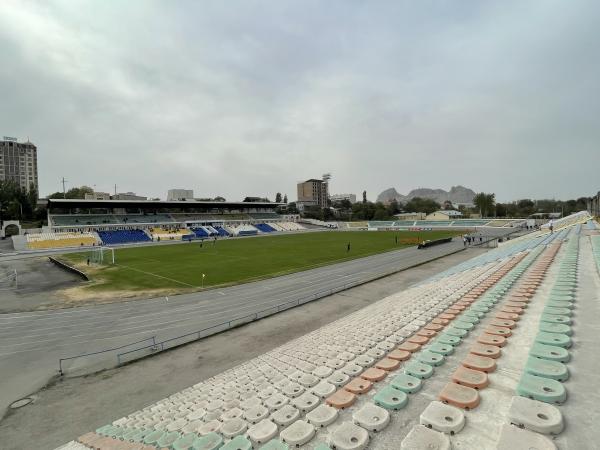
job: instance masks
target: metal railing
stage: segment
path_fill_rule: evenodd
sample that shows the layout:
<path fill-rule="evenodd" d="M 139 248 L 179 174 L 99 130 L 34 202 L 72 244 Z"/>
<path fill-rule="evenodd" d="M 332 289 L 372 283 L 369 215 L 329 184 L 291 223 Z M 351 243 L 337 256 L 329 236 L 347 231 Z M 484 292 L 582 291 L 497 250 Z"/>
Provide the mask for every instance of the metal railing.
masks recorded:
<path fill-rule="evenodd" d="M 355 287 L 412 267 L 423 264 L 419 262 L 407 267 L 395 267 L 391 270 L 378 273 L 370 277 L 343 284 L 332 288 L 316 292 L 307 296 L 279 304 L 248 314 L 231 319 L 214 325 L 161 341 L 156 341 L 156 335 L 145 339 L 114 348 L 59 359 L 59 374 L 64 375 L 62 363 L 64 361 L 106 353 L 113 352 L 151 340 L 152 344 L 145 345 L 116 354 L 117 366 L 151 354 L 173 348 L 234 328 L 238 326 L 258 320 L 297 306 Z M 433 259 L 436 259 L 465 250 L 462 246 Z M 128 359 L 127 355 L 134 356 Z"/>
<path fill-rule="evenodd" d="M 74 356 L 59 359 L 59 373 L 61 376 L 64 375 L 63 366 L 63 361 L 73 360 L 76 359 L 95 355 L 114 351 L 118 350 L 134 345 L 151 340 L 153 341 L 153 345 L 156 345 L 156 336 L 152 336 L 141 340 L 131 343 L 117 347 L 94 352 L 86 353 Z"/>

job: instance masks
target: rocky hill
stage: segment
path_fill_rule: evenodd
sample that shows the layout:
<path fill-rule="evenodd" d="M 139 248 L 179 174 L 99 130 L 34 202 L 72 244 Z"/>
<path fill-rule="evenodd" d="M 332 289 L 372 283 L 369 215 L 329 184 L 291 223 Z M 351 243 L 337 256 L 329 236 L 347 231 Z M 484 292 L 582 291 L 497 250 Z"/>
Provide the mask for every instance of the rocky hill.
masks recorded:
<path fill-rule="evenodd" d="M 405 203 L 411 199 L 416 197 L 432 199 L 441 204 L 448 200 L 453 203 L 471 203 L 476 194 L 473 190 L 460 186 L 452 186 L 449 192 L 442 189 L 421 188 L 412 190 L 407 195 L 403 195 L 397 192 L 395 188 L 388 188 L 378 195 L 377 200 L 378 202 L 389 203 L 394 200 Z"/>

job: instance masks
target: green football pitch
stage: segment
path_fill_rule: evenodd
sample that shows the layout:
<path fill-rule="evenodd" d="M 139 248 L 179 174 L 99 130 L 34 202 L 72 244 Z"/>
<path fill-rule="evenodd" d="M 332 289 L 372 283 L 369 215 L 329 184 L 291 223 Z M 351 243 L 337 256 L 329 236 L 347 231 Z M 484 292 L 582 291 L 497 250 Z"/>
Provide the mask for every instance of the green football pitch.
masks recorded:
<path fill-rule="evenodd" d="M 457 231 L 391 232 L 314 232 L 252 238 L 239 238 L 210 241 L 185 243 L 123 248 L 115 249 L 115 265 L 87 266 L 91 251 L 62 255 L 62 259 L 86 272 L 92 281 L 85 289 L 89 291 L 103 291 L 196 290 L 202 287 L 233 284 L 281 275 L 406 247 L 413 244 L 402 244 L 408 239 L 431 240 L 461 234 Z M 346 248 L 350 242 L 350 251 Z"/>

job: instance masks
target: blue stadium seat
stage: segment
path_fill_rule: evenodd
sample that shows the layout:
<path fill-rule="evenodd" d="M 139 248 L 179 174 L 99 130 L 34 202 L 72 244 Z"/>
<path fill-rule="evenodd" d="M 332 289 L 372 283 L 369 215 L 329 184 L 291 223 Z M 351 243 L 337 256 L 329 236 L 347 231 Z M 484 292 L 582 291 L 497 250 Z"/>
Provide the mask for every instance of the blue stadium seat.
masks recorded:
<path fill-rule="evenodd" d="M 219 235 L 219 236 L 226 237 L 230 235 L 225 229 L 220 226 L 214 226 L 214 227 L 217 231 Z"/>
<path fill-rule="evenodd" d="M 266 223 L 262 223 L 260 224 L 254 224 L 255 227 L 260 231 L 264 233 L 268 233 L 270 232 L 277 231 Z"/>
<path fill-rule="evenodd" d="M 195 234 L 196 236 L 201 238 L 205 237 L 209 237 L 209 234 L 202 228 L 192 228 L 192 230 Z"/>
<path fill-rule="evenodd" d="M 144 231 L 140 230 L 112 230 L 108 231 L 98 231 L 98 234 L 105 245 L 110 245 L 137 242 L 147 242 L 152 240 L 149 237 Z"/>

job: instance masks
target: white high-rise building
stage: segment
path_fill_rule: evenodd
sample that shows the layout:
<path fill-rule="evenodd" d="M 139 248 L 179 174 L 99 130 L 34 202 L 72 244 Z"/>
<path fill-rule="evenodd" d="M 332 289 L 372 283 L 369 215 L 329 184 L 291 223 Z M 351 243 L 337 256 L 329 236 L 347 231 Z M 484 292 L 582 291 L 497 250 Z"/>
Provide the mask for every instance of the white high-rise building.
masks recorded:
<path fill-rule="evenodd" d="M 19 143 L 16 138 L 8 137 L 4 137 L 0 142 L 0 181 L 13 181 L 22 188 L 28 190 L 32 184 L 37 191 L 38 189 L 37 147 L 32 143 L 28 141 L 27 142 Z"/>
<path fill-rule="evenodd" d="M 170 189 L 169 191 L 168 189 L 167 201 L 193 200 L 194 198 L 193 194 L 193 190 L 179 189 Z"/>

